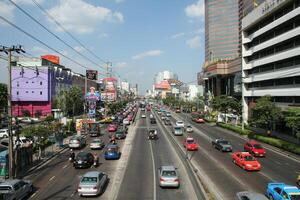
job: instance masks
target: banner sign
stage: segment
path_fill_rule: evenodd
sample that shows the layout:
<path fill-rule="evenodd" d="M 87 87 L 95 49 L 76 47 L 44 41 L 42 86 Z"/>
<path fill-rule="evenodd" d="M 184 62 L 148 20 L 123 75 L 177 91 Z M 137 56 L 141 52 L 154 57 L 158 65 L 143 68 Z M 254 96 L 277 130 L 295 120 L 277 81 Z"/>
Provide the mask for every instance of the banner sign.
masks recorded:
<path fill-rule="evenodd" d="M 88 105 L 88 114 L 90 118 L 95 117 L 96 113 L 96 108 L 97 102 L 101 99 L 101 95 L 98 93 L 100 92 L 96 92 L 94 87 L 91 87 L 90 90 L 91 91 L 87 93 L 85 97 L 86 100 Z"/>
<path fill-rule="evenodd" d="M 105 92 L 101 94 L 101 100 L 107 102 L 112 102 L 116 100 L 116 93 L 114 92 Z"/>
<path fill-rule="evenodd" d="M 98 80 L 98 71 L 96 70 L 86 70 L 86 75 L 87 79 L 92 80 Z"/>

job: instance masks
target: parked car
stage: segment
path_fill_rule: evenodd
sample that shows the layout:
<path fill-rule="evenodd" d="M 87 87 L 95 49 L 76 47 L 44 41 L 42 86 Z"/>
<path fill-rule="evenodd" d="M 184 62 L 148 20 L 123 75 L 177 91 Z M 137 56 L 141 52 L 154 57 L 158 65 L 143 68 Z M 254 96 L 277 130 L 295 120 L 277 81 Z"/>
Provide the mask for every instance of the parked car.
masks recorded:
<path fill-rule="evenodd" d="M 173 166 L 161 166 L 158 171 L 159 179 L 159 186 L 162 187 L 174 187 L 179 188 L 180 186 L 179 176 L 177 171 L 175 167 Z"/>
<path fill-rule="evenodd" d="M 185 126 L 183 121 L 176 121 L 175 125 L 176 123 L 176 126 L 181 127 L 183 127 L 184 129 Z"/>
<path fill-rule="evenodd" d="M 9 129 L 0 129 L 0 138 L 8 138 L 9 135 L 8 130 Z"/>
<path fill-rule="evenodd" d="M 102 140 L 97 138 L 98 139 L 93 139 L 91 143 L 90 144 L 90 148 L 93 149 L 102 149 L 105 145 L 105 144 Z"/>
<path fill-rule="evenodd" d="M 72 136 L 74 137 L 70 138 L 69 143 L 69 148 L 74 148 L 72 149 L 79 148 L 83 148 L 86 144 L 86 139 L 82 136 Z"/>
<path fill-rule="evenodd" d="M 79 152 L 76 156 L 74 160 L 73 165 L 76 169 L 79 168 L 87 168 L 91 167 L 94 163 L 94 155 L 92 153 L 88 152 L 87 152 L 81 151 L 83 152 Z"/>
<path fill-rule="evenodd" d="M 183 145 L 186 150 L 191 151 L 197 151 L 199 146 L 195 141 L 194 138 L 190 137 L 186 138 L 183 142 Z"/>
<path fill-rule="evenodd" d="M 92 171 L 85 173 L 82 177 L 78 185 L 77 191 L 80 197 L 81 196 L 97 196 L 103 193 L 106 186 L 108 182 L 108 175 L 103 172 L 99 171 Z"/>
<path fill-rule="evenodd" d="M 224 152 L 232 152 L 232 146 L 229 141 L 219 138 L 221 139 L 216 139 L 212 141 L 212 146 L 218 150 Z"/>
<path fill-rule="evenodd" d="M 261 165 L 257 160 L 257 159 L 252 156 L 249 152 L 234 152 L 232 155 L 232 159 L 235 164 L 239 166 L 245 170 L 250 171 L 259 171 L 261 169 Z"/>
<path fill-rule="evenodd" d="M 172 131 L 174 135 L 179 136 L 183 135 L 183 128 L 178 126 L 174 126 L 173 129 L 173 131 Z"/>
<path fill-rule="evenodd" d="M 253 140 L 249 140 L 251 141 L 246 142 L 244 146 L 244 151 L 246 151 L 250 153 L 255 156 L 261 157 L 265 157 L 266 153 L 266 150 L 257 142 Z"/>
<path fill-rule="evenodd" d="M 267 187 L 266 196 L 271 200 L 299 200 L 300 198 L 300 190 L 299 188 L 295 186 L 287 185 L 284 183 L 268 183 Z"/>
<path fill-rule="evenodd" d="M 121 151 L 120 153 L 119 148 L 116 144 L 111 144 L 109 145 L 108 145 L 106 149 L 104 154 L 104 158 L 107 160 L 112 160 L 119 159 L 121 155 Z"/>
<path fill-rule="evenodd" d="M 265 195 L 258 193 L 247 191 L 244 191 L 236 193 L 235 198 L 234 200 L 268 200 Z"/>
<path fill-rule="evenodd" d="M 5 200 L 19 200 L 29 196 L 33 191 L 33 186 L 31 182 L 31 181 L 26 180 L 15 179 L 11 180 L 8 180 L 1 183 L 0 184 L 0 194 L 2 194 L 5 196 Z"/>

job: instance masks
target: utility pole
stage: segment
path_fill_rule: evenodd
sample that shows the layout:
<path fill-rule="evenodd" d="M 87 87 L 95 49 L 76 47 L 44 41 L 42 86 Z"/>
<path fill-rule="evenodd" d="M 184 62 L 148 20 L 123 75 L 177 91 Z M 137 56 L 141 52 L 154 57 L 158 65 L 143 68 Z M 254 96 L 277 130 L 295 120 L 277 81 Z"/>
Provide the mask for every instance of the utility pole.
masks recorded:
<path fill-rule="evenodd" d="M 13 145 L 13 141 L 12 122 L 12 107 L 11 102 L 12 98 L 11 89 L 11 76 L 12 52 L 14 52 L 21 53 L 19 52 L 25 53 L 25 51 L 23 50 L 21 45 L 15 45 L 17 46 L 8 47 L 4 46 L 0 46 L 0 52 L 5 52 L 8 56 L 8 84 L 7 88 L 8 112 L 8 116 L 9 124 L 8 122 L 9 141 L 9 179 L 13 179 L 15 176 L 15 161 Z"/>
<path fill-rule="evenodd" d="M 113 64 L 110 62 L 106 62 L 106 75 L 105 79 L 106 77 L 105 84 L 105 103 L 104 101 L 105 107 L 105 119 L 107 116 L 108 102 L 107 87 L 107 78 L 111 77 L 111 75 L 109 69 L 109 67 Z"/>

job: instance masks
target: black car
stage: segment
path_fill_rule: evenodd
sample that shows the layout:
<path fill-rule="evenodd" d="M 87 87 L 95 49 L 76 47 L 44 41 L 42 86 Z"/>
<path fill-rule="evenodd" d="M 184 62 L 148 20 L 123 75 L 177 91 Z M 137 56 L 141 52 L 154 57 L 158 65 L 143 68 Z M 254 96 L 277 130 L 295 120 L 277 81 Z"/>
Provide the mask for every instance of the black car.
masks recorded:
<path fill-rule="evenodd" d="M 87 168 L 91 167 L 94 163 L 94 157 L 92 153 L 86 152 L 79 152 L 76 156 L 74 160 L 73 165 L 76 169 L 79 168 Z"/>
<path fill-rule="evenodd" d="M 164 120 L 164 124 L 170 126 L 168 125 L 172 125 L 171 124 L 170 118 L 169 120 L 168 118 Z"/>
<path fill-rule="evenodd" d="M 157 132 L 156 130 L 152 129 L 153 130 L 149 130 L 148 135 L 148 139 L 150 140 L 154 140 L 158 139 Z"/>
<path fill-rule="evenodd" d="M 224 139 L 217 139 L 212 141 L 212 146 L 218 150 L 224 152 L 232 152 L 232 146 L 229 141 L 228 141 Z"/>
<path fill-rule="evenodd" d="M 122 130 L 118 130 L 115 134 L 115 138 L 118 139 L 125 139 L 126 137 L 126 133 Z"/>
<path fill-rule="evenodd" d="M 155 118 L 151 118 L 150 121 L 151 124 L 156 124 L 156 119 Z"/>

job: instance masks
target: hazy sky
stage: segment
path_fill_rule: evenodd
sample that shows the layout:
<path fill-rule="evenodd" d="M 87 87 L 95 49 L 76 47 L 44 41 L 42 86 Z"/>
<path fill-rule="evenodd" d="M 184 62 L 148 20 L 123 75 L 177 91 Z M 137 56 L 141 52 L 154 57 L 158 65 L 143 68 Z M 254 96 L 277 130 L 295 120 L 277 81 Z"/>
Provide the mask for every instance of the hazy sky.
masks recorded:
<path fill-rule="evenodd" d="M 101 59 L 111 61 L 113 68 L 122 78 L 133 84 L 137 83 L 142 93 L 152 85 L 154 76 L 158 71 L 170 70 L 178 74 L 180 80 L 187 82 L 196 80 L 196 73 L 201 70 L 204 54 L 204 10 L 203 1 L 193 0 L 50 0 L 35 0 L 71 33 Z M 8 0 L 0 0 L 0 16 L 4 17 L 58 51 L 91 69 L 98 69 L 101 74 L 105 71 L 82 57 L 47 32 L 19 10 Z M 0 45 L 10 46 L 17 44 L 21 44 L 27 52 L 36 57 L 45 54 L 58 54 L 17 30 L 0 19 Z M 28 12 L 40 22 L 56 34 L 75 49 L 101 66 L 105 65 L 84 49 L 57 26 L 44 14 L 36 6 L 32 0 L 11 0 Z M 76 72 L 83 73 L 85 69 L 60 56 L 62 64 Z M 7 70 L 5 61 L 0 58 L 0 82 L 7 82 Z M 6 56 L 3 52 L 0 56 Z"/>

